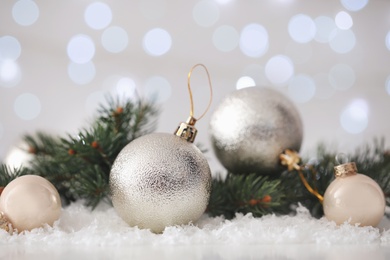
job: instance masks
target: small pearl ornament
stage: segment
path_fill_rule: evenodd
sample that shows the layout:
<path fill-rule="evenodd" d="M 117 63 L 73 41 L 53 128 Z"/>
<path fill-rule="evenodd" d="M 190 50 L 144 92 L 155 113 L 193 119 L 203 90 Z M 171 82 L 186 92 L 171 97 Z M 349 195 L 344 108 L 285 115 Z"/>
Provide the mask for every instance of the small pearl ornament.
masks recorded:
<path fill-rule="evenodd" d="M 55 221 L 59 219 L 61 212 L 61 202 L 59 194 L 55 187 L 50 182 L 44 178 L 36 175 L 25 175 L 15 179 L 8 184 L 1 193 L 0 202 L 0 209 L 2 217 L 11 224 L 13 229 L 15 229 L 19 232 L 25 231 L 29 231 L 35 228 L 41 227 L 46 224 L 52 226 Z"/>
<path fill-rule="evenodd" d="M 361 226 L 377 226 L 381 220 L 384 214 L 386 204 L 384 194 L 379 185 L 372 179 L 365 175 L 357 173 L 356 163 L 351 162 L 335 166 L 335 179 L 327 188 L 324 195 L 323 205 L 324 213 L 327 219 L 333 221 L 337 224 L 342 224 L 347 221 L 351 224 L 358 224 Z"/>
<path fill-rule="evenodd" d="M 288 168 L 288 171 L 296 170 L 298 173 L 302 182 L 309 192 L 318 198 L 323 205 L 324 214 L 327 219 L 334 222 L 339 225 L 348 222 L 351 224 L 357 224 L 361 226 L 377 226 L 384 215 L 386 203 L 384 193 L 378 184 L 372 179 L 365 175 L 357 173 L 357 168 L 355 162 L 347 162 L 348 158 L 345 154 L 341 153 L 336 156 L 336 161 L 344 163 L 334 167 L 335 173 L 335 179 L 326 189 L 324 196 L 318 193 L 317 189 L 310 186 L 303 173 L 303 169 L 306 165 L 300 165 L 301 160 L 297 152 L 288 149 L 280 155 L 280 162 Z"/>

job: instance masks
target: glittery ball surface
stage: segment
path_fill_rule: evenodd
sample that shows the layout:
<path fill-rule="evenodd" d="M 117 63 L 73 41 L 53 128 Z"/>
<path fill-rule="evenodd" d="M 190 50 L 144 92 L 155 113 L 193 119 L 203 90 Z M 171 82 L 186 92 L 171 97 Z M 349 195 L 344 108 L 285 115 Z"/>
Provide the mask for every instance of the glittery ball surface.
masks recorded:
<path fill-rule="evenodd" d="M 279 162 L 279 154 L 288 149 L 299 151 L 302 142 L 303 134 L 303 130 L 302 121 L 297 110 L 292 102 L 282 94 L 277 91 L 268 88 L 256 87 L 250 87 L 235 91 L 228 95 L 220 104 L 214 112 L 211 118 L 210 125 L 210 135 L 213 148 L 216 156 L 224 167 L 230 172 L 242 174 L 251 173 L 272 173 L 277 169 Z"/>
<path fill-rule="evenodd" d="M 186 224 L 197 220 L 204 212 L 207 206 L 211 187 L 211 173 L 208 163 L 201 151 L 194 145 L 172 134 L 160 133 L 153 133 L 136 139 L 123 148 L 114 162 L 110 175 L 110 186 L 113 205 L 120 217 L 131 226 L 149 229 L 157 233 L 162 232 L 166 226 Z"/>

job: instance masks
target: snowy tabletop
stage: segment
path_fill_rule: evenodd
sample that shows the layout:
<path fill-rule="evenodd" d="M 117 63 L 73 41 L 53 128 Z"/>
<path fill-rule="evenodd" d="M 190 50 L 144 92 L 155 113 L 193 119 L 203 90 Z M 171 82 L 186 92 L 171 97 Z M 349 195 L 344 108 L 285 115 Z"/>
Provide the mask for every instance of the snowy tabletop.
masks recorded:
<path fill-rule="evenodd" d="M 135 227 L 130 227 L 119 217 L 111 206 L 103 205 L 92 211 L 80 202 L 76 202 L 63 209 L 61 217 L 52 228 L 48 226 L 30 231 L 11 235 L 0 229 L 0 259 L 119 259 L 133 257 L 137 259 L 369 259 L 390 259 L 390 223 L 385 216 L 378 227 L 361 227 L 350 225 L 346 223 L 340 226 L 323 218 L 317 219 L 311 217 L 307 209 L 300 205 L 295 216 L 283 216 L 269 215 L 259 218 L 255 218 L 250 214 L 245 215 L 239 214 L 232 220 L 226 220 L 221 217 L 212 218 L 205 215 L 196 223 L 188 225 L 169 227 L 161 234 L 155 234 L 147 230 L 142 230 Z"/>

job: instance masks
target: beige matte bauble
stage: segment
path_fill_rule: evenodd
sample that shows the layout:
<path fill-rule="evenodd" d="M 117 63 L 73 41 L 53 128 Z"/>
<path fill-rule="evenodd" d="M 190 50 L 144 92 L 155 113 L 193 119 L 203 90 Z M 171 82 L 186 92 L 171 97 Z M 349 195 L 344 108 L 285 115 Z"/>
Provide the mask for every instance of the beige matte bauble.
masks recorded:
<path fill-rule="evenodd" d="M 4 189 L 0 198 L 0 210 L 8 221 L 12 224 L 12 227 L 20 232 L 27 230 L 31 230 L 35 228 L 41 227 L 46 224 L 52 226 L 55 221 L 59 219 L 61 211 L 61 201 L 57 190 L 49 181 L 42 177 L 34 175 L 26 175 L 17 178 L 9 183 Z"/>
<path fill-rule="evenodd" d="M 347 221 L 351 224 L 358 224 L 361 226 L 377 226 L 384 215 L 385 207 L 386 205 L 383 191 L 375 181 L 369 177 L 365 175 L 357 173 L 357 171 L 355 163 L 347 163 L 335 167 L 335 179 L 328 187 L 324 195 L 323 205 L 324 213 L 327 219 L 336 222 L 336 224 L 342 224 Z"/>

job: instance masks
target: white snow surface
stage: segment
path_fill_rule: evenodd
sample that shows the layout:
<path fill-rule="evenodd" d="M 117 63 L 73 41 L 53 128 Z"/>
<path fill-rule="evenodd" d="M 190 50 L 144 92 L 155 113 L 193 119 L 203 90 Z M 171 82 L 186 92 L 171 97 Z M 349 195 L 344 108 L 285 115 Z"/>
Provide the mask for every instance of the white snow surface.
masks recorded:
<path fill-rule="evenodd" d="M 220 246 L 225 245 L 274 245 L 287 244 L 292 245 L 303 244 L 338 245 L 371 245 L 390 246 L 390 228 L 389 222 L 385 216 L 378 228 L 362 227 L 351 225 L 347 223 L 339 226 L 325 218 L 317 219 L 311 217 L 309 211 L 300 205 L 295 216 L 278 216 L 271 214 L 257 219 L 250 214 L 237 214 L 233 220 L 227 220 L 222 217 L 211 218 L 205 215 L 196 223 L 187 225 L 167 227 L 162 234 L 155 234 L 147 230 L 143 230 L 136 227 L 130 227 L 119 217 L 111 206 L 101 205 L 93 211 L 80 201 L 70 205 L 63 209 L 60 219 L 54 223 L 53 227 L 47 226 L 35 229 L 29 232 L 15 233 L 11 235 L 4 230 L 0 230 L 0 245 L 24 245 L 67 246 L 127 247 L 132 246 L 162 246 L 177 245 L 181 246 L 208 245 Z"/>

